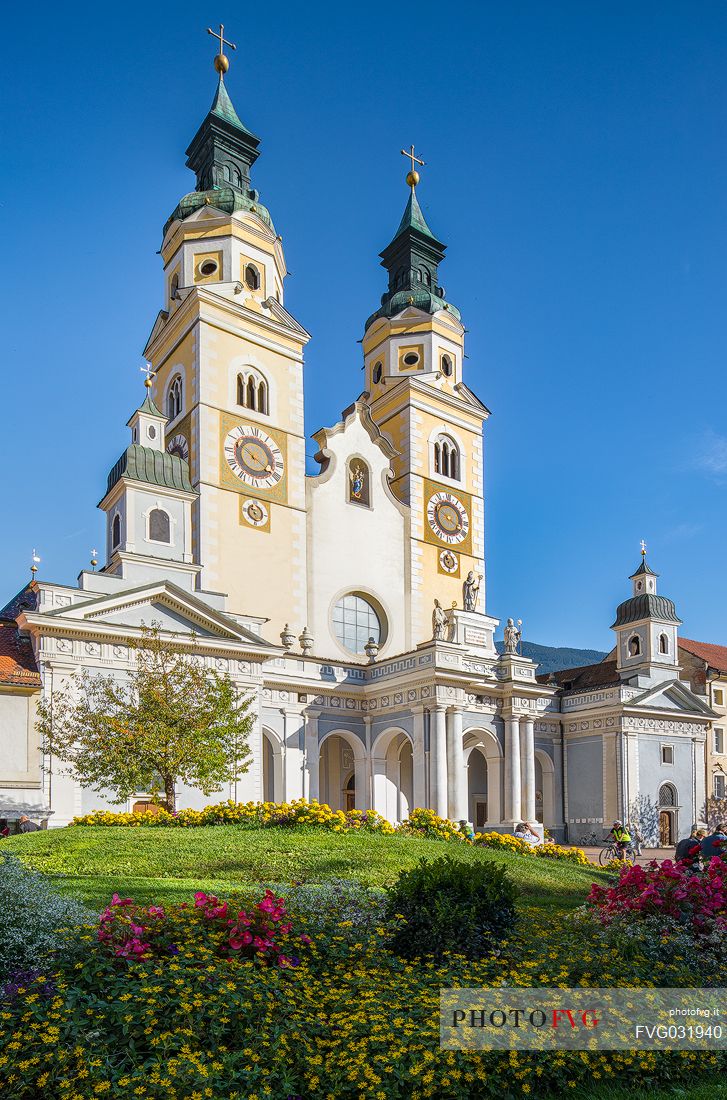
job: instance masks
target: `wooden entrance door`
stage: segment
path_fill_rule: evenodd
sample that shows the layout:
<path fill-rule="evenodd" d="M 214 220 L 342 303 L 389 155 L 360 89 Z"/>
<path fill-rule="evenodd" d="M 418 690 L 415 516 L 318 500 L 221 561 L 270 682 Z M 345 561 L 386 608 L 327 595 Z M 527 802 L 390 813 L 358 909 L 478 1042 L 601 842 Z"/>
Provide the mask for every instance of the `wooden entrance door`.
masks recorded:
<path fill-rule="evenodd" d="M 662 810 L 659 815 L 659 828 L 660 846 L 664 848 L 670 847 L 674 845 L 672 822 L 672 813 Z"/>

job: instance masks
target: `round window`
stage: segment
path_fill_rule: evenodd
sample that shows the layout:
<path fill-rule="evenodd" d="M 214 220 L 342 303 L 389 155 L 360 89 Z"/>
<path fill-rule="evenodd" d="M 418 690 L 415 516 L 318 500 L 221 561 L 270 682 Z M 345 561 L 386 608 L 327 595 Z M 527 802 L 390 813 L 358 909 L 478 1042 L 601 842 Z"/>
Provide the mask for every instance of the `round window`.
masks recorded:
<path fill-rule="evenodd" d="M 381 362 L 377 362 L 373 368 L 372 375 L 372 379 L 374 384 L 378 384 L 381 380 L 383 371 L 383 367 Z"/>
<path fill-rule="evenodd" d="M 245 283 L 248 289 L 252 291 L 256 291 L 260 289 L 261 282 L 259 273 L 256 267 L 249 263 L 245 268 Z"/>
<path fill-rule="evenodd" d="M 419 361 L 419 357 L 418 353 L 414 352 L 409 352 L 403 357 L 403 361 L 406 366 L 413 366 L 417 365 Z"/>
<path fill-rule="evenodd" d="M 351 593 L 342 597 L 335 605 L 332 618 L 334 634 L 339 643 L 352 654 L 363 654 L 367 643 L 371 638 L 379 645 L 385 641 L 386 631 L 383 613 L 375 608 L 370 601 L 357 593 Z"/>
<path fill-rule="evenodd" d="M 451 358 L 447 355 L 443 355 L 441 361 L 441 369 L 443 374 L 447 377 L 451 377 L 453 370 L 453 364 Z"/>
<path fill-rule="evenodd" d="M 218 265 L 216 261 L 208 259 L 201 263 L 199 270 L 202 276 L 207 277 L 214 275 L 218 269 Z"/>

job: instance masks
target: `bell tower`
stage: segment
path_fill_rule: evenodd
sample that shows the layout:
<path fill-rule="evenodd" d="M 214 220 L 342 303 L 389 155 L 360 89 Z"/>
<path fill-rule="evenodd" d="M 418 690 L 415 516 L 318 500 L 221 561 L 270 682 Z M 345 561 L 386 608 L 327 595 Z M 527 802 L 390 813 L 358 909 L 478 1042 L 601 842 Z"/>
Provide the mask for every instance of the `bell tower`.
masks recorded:
<path fill-rule="evenodd" d="M 463 605 L 463 584 L 470 571 L 484 579 L 484 508 L 482 428 L 490 412 L 463 381 L 464 329 L 458 309 L 447 298 L 438 273 L 447 247 L 430 230 L 416 195 L 420 177 L 414 164 L 423 165 L 412 148 L 401 153 L 412 161 L 406 181 L 411 193 L 394 237 L 380 255 L 389 281 L 378 310 L 366 322 L 363 343 L 367 397 L 374 421 L 396 450 L 392 490 L 411 510 L 410 560 L 412 639 L 415 644 L 431 637 L 434 599 L 446 608 Z M 485 611 L 485 579 L 480 584 L 476 610 Z"/>
<path fill-rule="evenodd" d="M 287 622 L 306 623 L 305 445 L 303 415 L 303 349 L 310 336 L 284 308 L 284 284 L 287 271 L 281 238 L 250 179 L 259 153 L 260 139 L 240 120 L 224 81 L 230 65 L 222 50 L 228 43 L 220 26 L 220 51 L 213 61 L 219 79 L 212 105 L 187 150 L 187 165 L 196 175 L 196 187 L 181 199 L 164 225 L 161 250 L 165 282 L 165 306 L 158 316 L 144 353 L 154 369 L 152 398 L 166 418 L 165 448 L 188 462 L 191 482 L 197 493 L 192 513 L 192 542 L 195 561 L 202 567 L 198 587 L 228 593 L 230 610 L 271 619 L 267 632 L 273 639 Z"/>

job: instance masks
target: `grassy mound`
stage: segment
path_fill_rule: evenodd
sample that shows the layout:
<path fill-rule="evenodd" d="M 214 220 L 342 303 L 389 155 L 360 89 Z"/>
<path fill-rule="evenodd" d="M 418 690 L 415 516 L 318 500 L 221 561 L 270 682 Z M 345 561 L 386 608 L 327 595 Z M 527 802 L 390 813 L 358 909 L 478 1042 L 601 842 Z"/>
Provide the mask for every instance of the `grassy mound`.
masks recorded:
<path fill-rule="evenodd" d="M 356 832 L 331 833 L 316 829 L 250 828 L 220 826 L 181 830 L 150 830 L 119 828 L 71 828 L 43 831 L 6 839 L 2 850 L 12 852 L 28 867 L 46 874 L 62 892 L 75 896 L 93 907 L 102 907 L 115 891 L 145 902 L 175 902 L 186 900 L 197 888 L 223 896 L 265 883 L 321 883 L 334 879 L 348 879 L 370 887 L 391 885 L 401 870 L 412 868 L 421 858 L 433 859 L 445 854 L 466 862 L 490 862 L 505 865 L 522 893 L 524 904 L 554 911 L 581 905 L 592 881 L 605 877 L 592 868 L 545 860 L 537 860 L 467 845 L 401 836 L 384 836 Z"/>

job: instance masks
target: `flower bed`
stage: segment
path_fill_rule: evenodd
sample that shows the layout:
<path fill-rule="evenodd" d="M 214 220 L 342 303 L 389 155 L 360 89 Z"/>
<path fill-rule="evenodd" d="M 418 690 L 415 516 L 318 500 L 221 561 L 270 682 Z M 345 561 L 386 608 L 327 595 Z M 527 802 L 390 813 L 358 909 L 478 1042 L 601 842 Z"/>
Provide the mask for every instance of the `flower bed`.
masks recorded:
<path fill-rule="evenodd" d="M 121 826 L 153 828 L 178 827 L 189 828 L 214 825 L 233 825 L 261 827 L 274 826 L 283 827 L 316 826 L 338 832 L 349 830 L 366 830 L 381 833 L 393 833 L 394 829 L 386 819 L 373 810 L 334 811 L 328 806 L 313 800 L 298 799 L 288 803 L 256 802 L 238 803 L 230 801 L 208 806 L 201 810 L 185 809 L 171 813 L 162 807 L 153 813 L 122 813 L 100 810 L 73 818 L 71 826 Z"/>
<path fill-rule="evenodd" d="M 589 860 L 582 849 L 573 847 L 564 847 L 552 842 L 548 842 L 537 845 L 532 845 L 510 834 L 505 834 L 494 831 L 475 835 L 475 843 L 491 849 L 499 849 L 518 854 L 550 859 L 563 860 L 585 866 L 597 866 Z"/>
<path fill-rule="evenodd" d="M 669 860 L 653 861 L 645 868 L 639 865 L 627 866 L 622 869 L 617 882 L 608 888 L 594 883 L 587 899 L 592 910 L 604 924 L 619 918 L 637 919 L 654 916 L 666 918 L 689 928 L 696 934 L 711 932 L 714 927 L 727 929 L 727 863 L 715 856 L 703 873 L 694 873 L 686 864 Z"/>
<path fill-rule="evenodd" d="M 137 912 L 140 927 L 164 919 L 170 932 L 156 939 L 151 954 L 120 954 L 91 927 L 81 929 L 76 950 L 25 986 L 16 985 L 0 1010 L 0 1092 L 5 1100 L 208 1100 L 296 1100 L 480 1100 L 568 1095 L 600 1083 L 621 1097 L 648 1080 L 650 1088 L 698 1083 L 700 1074 L 719 1075 L 725 1056 L 703 1050 L 668 1054 L 596 1051 L 552 1054 L 448 1051 L 439 1047 L 439 991 L 441 986 L 699 985 L 689 952 L 673 951 L 656 961 L 637 950 L 626 960 L 600 939 L 601 923 L 566 918 L 549 926 L 545 949 L 539 910 L 524 911 L 519 927 L 498 942 L 497 949 L 476 962 L 452 955 L 409 963 L 388 953 L 384 926 L 365 929 L 326 904 L 308 923 L 292 917 L 298 935 L 305 927 L 311 938 L 296 968 L 274 965 L 229 950 L 229 921 L 239 912 L 239 903 L 206 897 L 199 904 L 165 910 L 164 915 Z M 180 950 L 163 954 L 170 943 Z"/>

